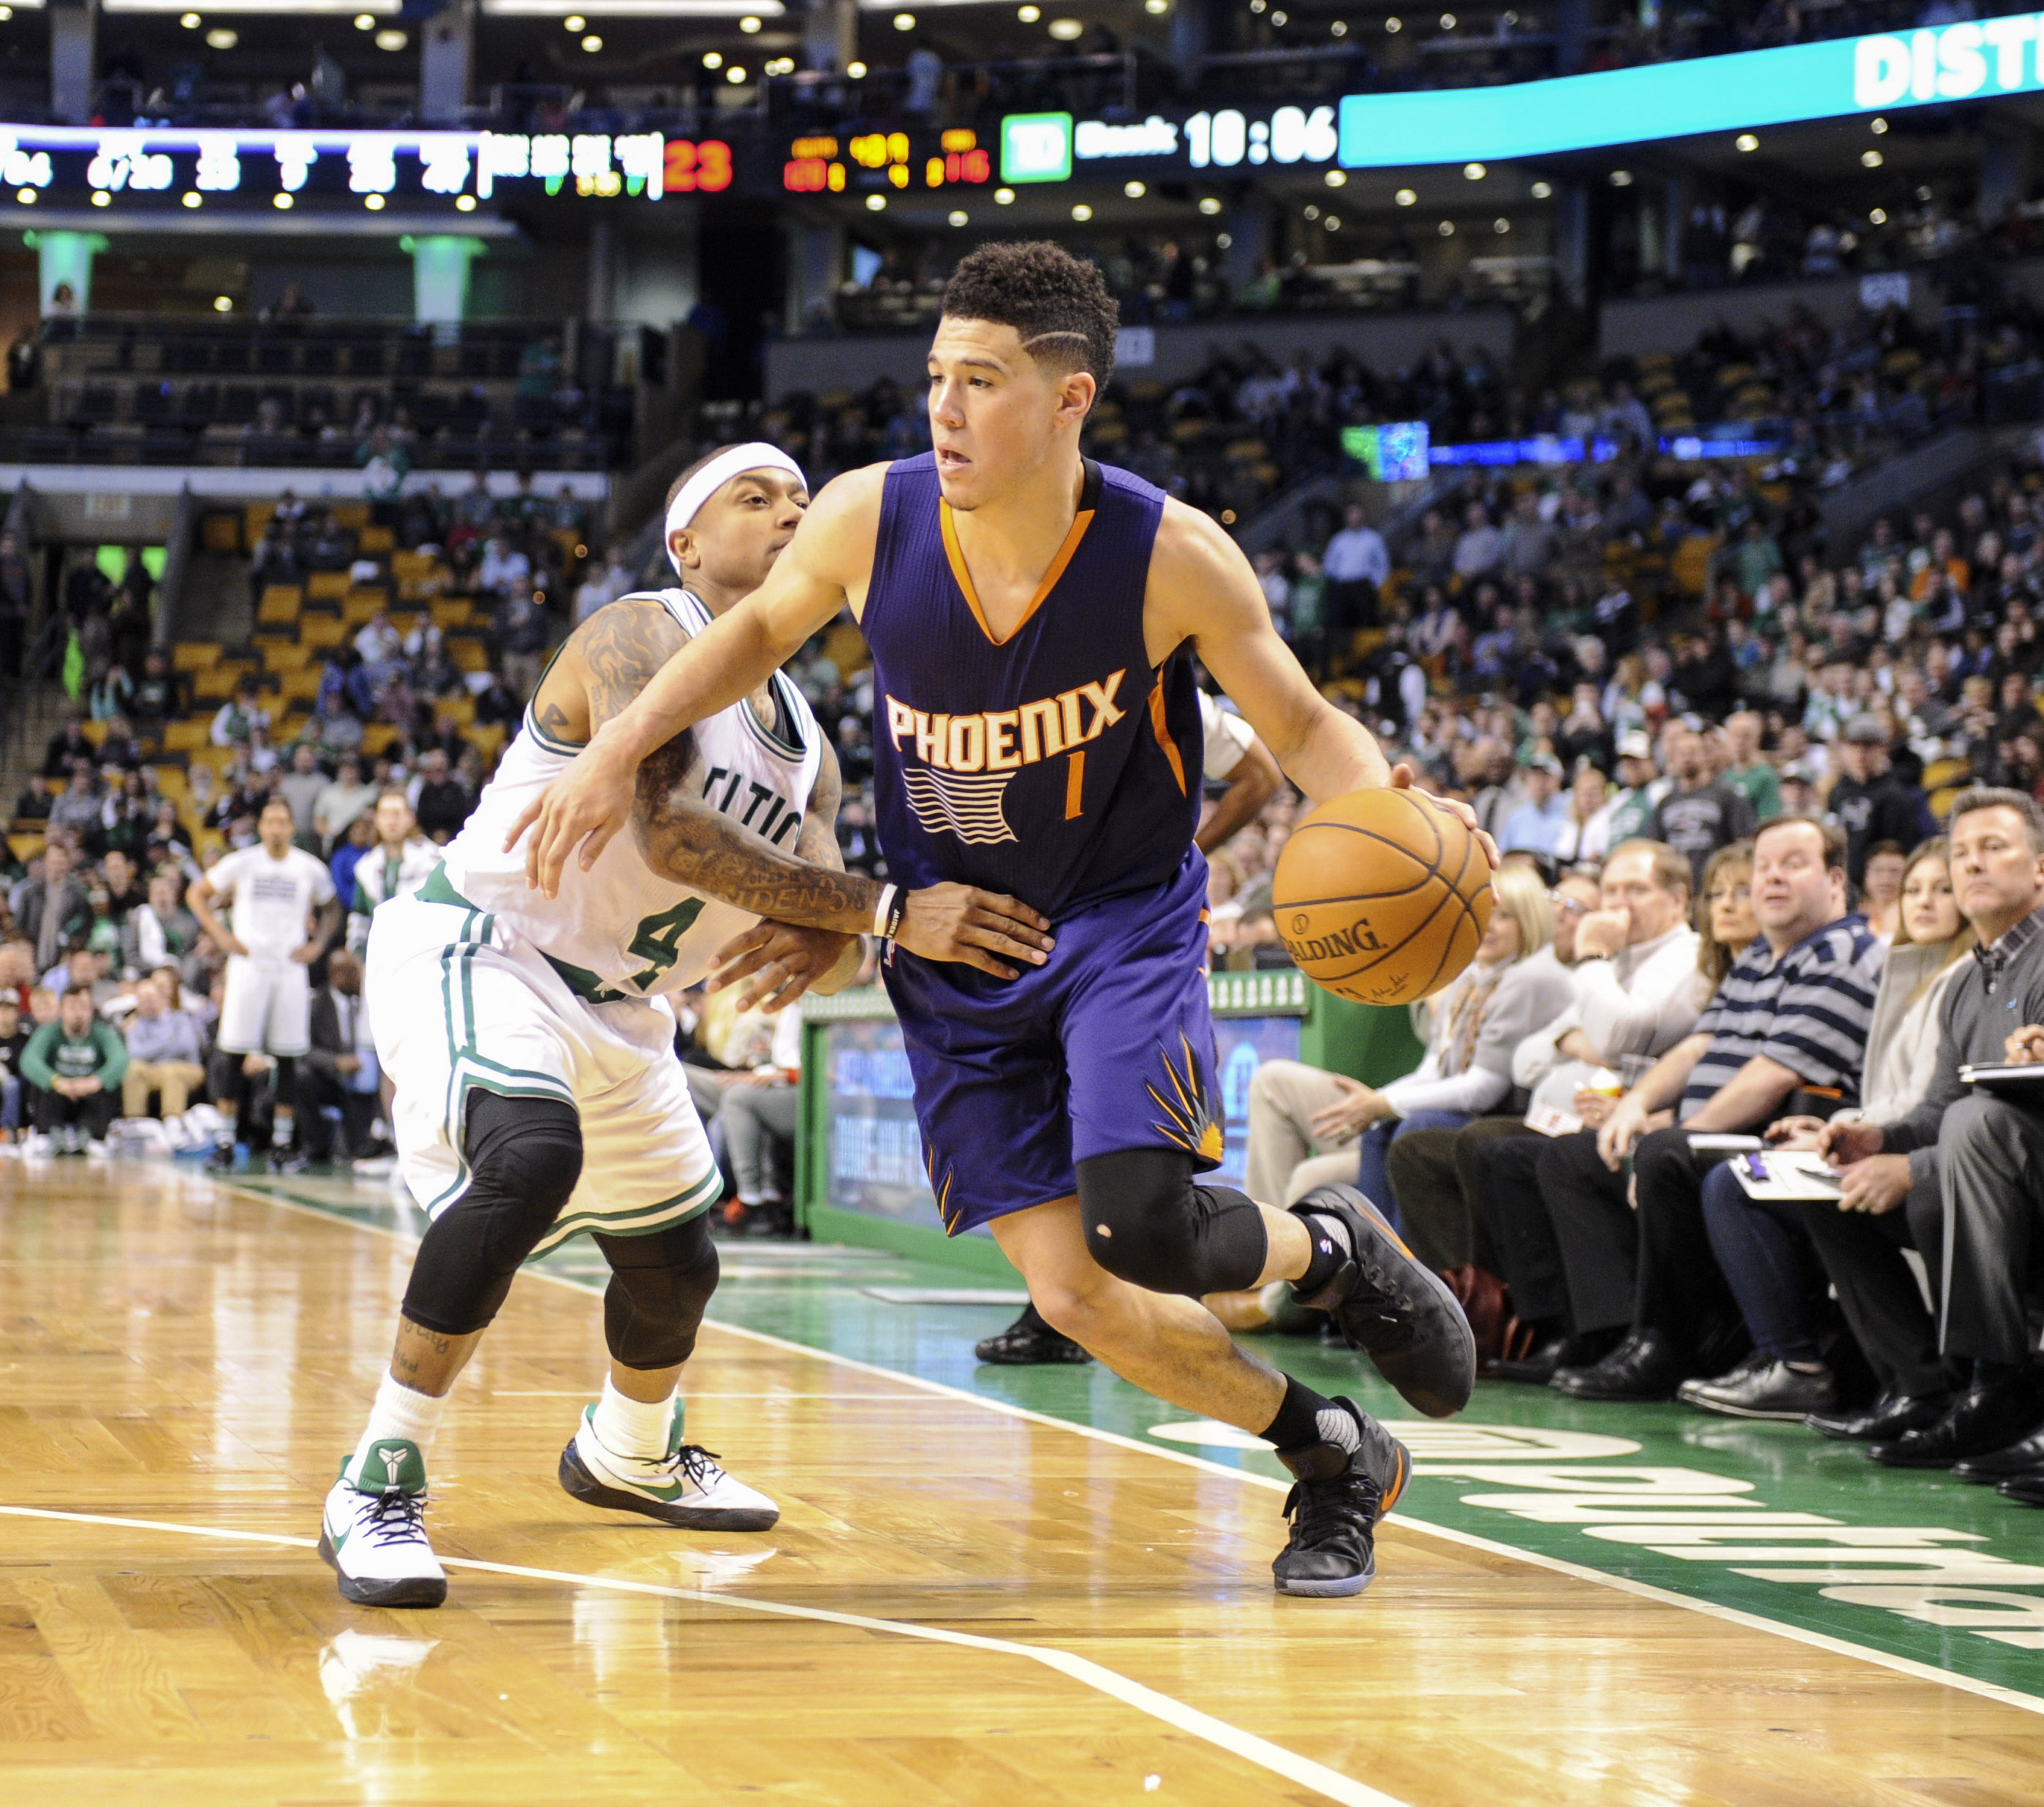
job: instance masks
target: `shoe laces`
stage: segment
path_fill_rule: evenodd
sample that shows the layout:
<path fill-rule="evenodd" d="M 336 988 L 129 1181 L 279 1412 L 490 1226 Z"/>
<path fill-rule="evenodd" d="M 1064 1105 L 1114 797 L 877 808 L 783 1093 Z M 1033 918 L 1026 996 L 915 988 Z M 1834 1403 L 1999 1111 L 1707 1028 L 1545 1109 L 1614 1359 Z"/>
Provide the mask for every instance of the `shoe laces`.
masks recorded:
<path fill-rule="evenodd" d="M 1297 1548 L 1316 1548 L 1354 1541 L 1367 1535 L 1381 1514 L 1381 1488 L 1369 1474 L 1354 1469 L 1325 1479 L 1299 1479 L 1289 1492 L 1284 1510 L 1293 1527 L 1291 1543 Z"/>
<path fill-rule="evenodd" d="M 374 1501 L 364 1521 L 364 1528 L 378 1545 L 386 1546 L 408 1544 L 428 1544 L 424 1524 L 426 1500 L 424 1494 L 411 1494 L 394 1489 L 372 1496 Z"/>
<path fill-rule="evenodd" d="M 698 1444 L 683 1444 L 659 1465 L 665 1472 L 680 1474 L 701 1492 L 707 1492 L 723 1474 L 717 1454 Z"/>

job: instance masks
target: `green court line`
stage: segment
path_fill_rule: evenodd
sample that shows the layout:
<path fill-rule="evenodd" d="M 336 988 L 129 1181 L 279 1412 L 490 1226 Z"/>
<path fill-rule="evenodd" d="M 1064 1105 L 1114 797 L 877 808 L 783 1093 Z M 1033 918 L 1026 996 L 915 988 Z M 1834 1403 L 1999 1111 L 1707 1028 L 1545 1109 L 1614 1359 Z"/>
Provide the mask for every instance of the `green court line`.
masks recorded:
<path fill-rule="evenodd" d="M 1546 1390 L 1484 1382 L 1463 1418 L 1400 1429 L 1416 1455 L 1416 1477 L 1400 1510 L 1418 1522 L 2044 1701 L 2044 1516 L 1938 1473 L 1882 1470 L 1854 1446 L 1825 1441 L 1798 1426 L 1715 1418 L 1673 1405 L 1612 1405 L 1571 1401 Z M 726 1269 L 773 1266 L 772 1275 L 735 1275 L 719 1286 L 711 1321 L 755 1332 L 1277 1482 L 1289 1478 L 1263 1446 L 1241 1447 L 1220 1427 L 1189 1426 L 1169 1440 L 1151 1433 L 1187 1417 L 1097 1367 L 982 1367 L 970 1348 L 1012 1315 L 1004 1308 L 888 1305 L 865 1294 L 863 1285 L 984 1285 L 982 1274 L 905 1254 L 809 1246 L 828 1273 L 809 1278 L 790 1244 L 722 1244 Z M 1404 1426 L 1411 1413 L 1359 1356 L 1304 1338 L 1257 1337 L 1249 1345 L 1303 1381 Z M 237 1180 L 248 1190 L 381 1229 L 416 1232 L 418 1215 L 348 1179 L 277 1181 Z M 599 1288 L 606 1271 L 594 1246 L 578 1240 L 545 1255 L 536 1265 L 570 1282 Z M 1272 1550 L 1282 1530 L 1273 1498 Z"/>

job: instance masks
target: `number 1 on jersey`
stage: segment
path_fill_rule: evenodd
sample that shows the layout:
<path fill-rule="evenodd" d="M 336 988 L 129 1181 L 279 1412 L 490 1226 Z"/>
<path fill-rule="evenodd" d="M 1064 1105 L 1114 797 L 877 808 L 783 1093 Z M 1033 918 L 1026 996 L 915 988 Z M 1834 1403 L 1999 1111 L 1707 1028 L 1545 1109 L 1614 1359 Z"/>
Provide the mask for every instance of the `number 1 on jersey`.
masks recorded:
<path fill-rule="evenodd" d="M 1082 749 L 1067 754 L 1068 768 L 1066 795 L 1065 820 L 1070 821 L 1080 818 L 1083 813 L 1083 790 L 1085 752 Z"/>

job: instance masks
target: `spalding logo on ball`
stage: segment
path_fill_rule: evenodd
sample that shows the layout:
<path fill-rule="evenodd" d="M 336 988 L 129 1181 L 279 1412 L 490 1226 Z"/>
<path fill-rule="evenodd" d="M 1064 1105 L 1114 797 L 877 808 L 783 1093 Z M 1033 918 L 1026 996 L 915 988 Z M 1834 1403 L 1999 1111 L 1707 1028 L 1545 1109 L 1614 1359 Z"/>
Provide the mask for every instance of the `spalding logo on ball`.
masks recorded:
<path fill-rule="evenodd" d="M 1458 978 L 1475 955 L 1495 903 L 1489 863 L 1472 832 L 1455 815 L 1415 790 L 1371 789 L 1332 799 L 1301 821 L 1283 850 L 1274 879 L 1271 902 L 1281 940 L 1298 967 L 1323 988 L 1352 1001 L 1380 1005 L 1405 1005 L 1432 995 Z"/>

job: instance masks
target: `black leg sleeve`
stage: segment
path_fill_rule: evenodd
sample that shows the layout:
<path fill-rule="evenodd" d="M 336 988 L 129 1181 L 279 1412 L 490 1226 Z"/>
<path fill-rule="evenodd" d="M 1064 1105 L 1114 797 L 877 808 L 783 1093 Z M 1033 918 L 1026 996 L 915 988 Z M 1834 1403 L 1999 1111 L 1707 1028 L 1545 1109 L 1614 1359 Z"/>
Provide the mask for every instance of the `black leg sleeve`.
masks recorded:
<path fill-rule="evenodd" d="M 1092 1156 L 1077 1163 L 1078 1198 L 1087 1245 L 1095 1260 L 1110 1274 L 1151 1290 L 1200 1298 L 1208 1293 L 1243 1290 L 1256 1284 L 1268 1255 L 1268 1239 L 1258 1207 L 1239 1191 L 1193 1185 L 1192 1156 L 1178 1149 L 1151 1147 Z"/>
<path fill-rule="evenodd" d="M 720 1268 L 718 1253 L 709 1232 L 708 1213 L 643 1236 L 617 1237 L 597 1233 L 594 1239 L 613 1271 L 605 1296 L 606 1344 L 614 1359 L 628 1369 L 658 1370 L 678 1366 L 691 1355 L 707 1304 L 717 1283 Z"/>
<path fill-rule="evenodd" d="M 405 1295 L 403 1314 L 414 1324 L 445 1336 L 466 1336 L 486 1328 L 501 1308 L 517 1270 L 553 1224 L 579 1179 L 582 1155 L 578 1118 L 571 1106 L 552 1099 L 508 1098 L 479 1091 L 471 1095 L 464 1148 L 471 1172 L 467 1190 L 434 1221 L 421 1242 Z"/>

